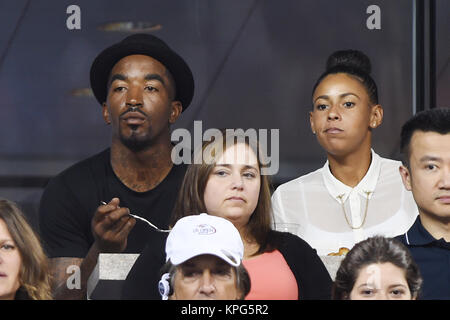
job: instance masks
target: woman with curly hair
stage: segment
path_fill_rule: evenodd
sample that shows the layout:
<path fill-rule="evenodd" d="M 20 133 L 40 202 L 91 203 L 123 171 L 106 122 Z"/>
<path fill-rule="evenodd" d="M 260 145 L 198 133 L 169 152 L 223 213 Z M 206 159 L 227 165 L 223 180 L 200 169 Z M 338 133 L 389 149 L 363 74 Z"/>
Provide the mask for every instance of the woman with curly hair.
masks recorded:
<path fill-rule="evenodd" d="M 332 298 L 335 300 L 413 300 L 418 299 L 423 281 L 418 267 L 414 261 L 408 249 L 400 242 L 392 238 L 388 238 L 380 236 L 375 236 L 358 243 L 350 251 L 342 262 L 337 272 L 332 291 Z"/>

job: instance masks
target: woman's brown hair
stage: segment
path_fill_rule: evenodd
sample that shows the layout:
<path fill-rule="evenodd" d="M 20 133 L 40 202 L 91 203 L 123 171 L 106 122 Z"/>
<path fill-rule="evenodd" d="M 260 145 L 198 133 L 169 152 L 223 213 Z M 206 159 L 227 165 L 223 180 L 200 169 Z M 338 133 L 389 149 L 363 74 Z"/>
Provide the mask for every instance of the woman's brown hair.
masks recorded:
<path fill-rule="evenodd" d="M 407 248 L 400 242 L 393 238 L 388 238 L 380 236 L 374 236 L 358 243 L 350 250 L 342 262 L 337 272 L 332 291 L 332 300 L 348 300 L 351 292 L 358 277 L 359 273 L 364 267 L 372 264 L 391 263 L 405 271 L 405 276 L 412 297 L 418 299 L 423 281 L 418 267 L 414 261 L 412 256 Z"/>
<path fill-rule="evenodd" d="M 194 164 L 189 165 L 185 174 L 173 212 L 171 222 L 171 227 L 181 218 L 185 216 L 203 213 L 207 213 L 204 200 L 204 194 L 207 182 L 215 166 L 215 160 L 219 158 L 222 152 L 226 150 L 227 146 L 232 146 L 238 143 L 244 143 L 250 147 L 254 152 L 258 159 L 259 173 L 264 166 L 264 162 L 262 158 L 261 146 L 250 139 L 246 136 L 239 134 L 237 130 L 221 130 L 222 135 L 222 139 L 214 139 L 204 142 L 201 148 L 194 152 Z M 260 247 L 259 251 L 254 254 L 259 254 L 269 250 L 267 242 L 268 234 L 271 228 L 271 197 L 268 175 L 261 175 L 261 180 L 258 201 L 257 205 L 247 225 L 247 233 L 258 243 Z"/>
<path fill-rule="evenodd" d="M 28 299 L 37 300 L 48 300 L 52 299 L 50 287 L 47 258 L 41 246 L 39 239 L 31 227 L 26 220 L 22 212 L 14 202 L 0 198 L 0 219 L 3 220 L 20 254 L 22 261 L 21 268 L 19 273 L 20 287 L 18 292 L 25 293 Z"/>

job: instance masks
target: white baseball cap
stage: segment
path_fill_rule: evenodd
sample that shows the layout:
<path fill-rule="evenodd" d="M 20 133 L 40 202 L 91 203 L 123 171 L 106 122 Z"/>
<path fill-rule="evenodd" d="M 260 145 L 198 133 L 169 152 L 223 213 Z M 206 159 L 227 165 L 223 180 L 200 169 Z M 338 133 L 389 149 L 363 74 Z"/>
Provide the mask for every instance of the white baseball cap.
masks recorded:
<path fill-rule="evenodd" d="M 166 262 L 170 260 L 172 264 L 178 265 L 194 257 L 205 254 L 217 256 L 231 265 L 236 267 L 240 265 L 243 257 L 244 247 L 239 233 L 232 223 L 225 219 L 204 213 L 197 215 L 186 216 L 177 221 L 173 228 L 170 232 L 166 242 Z"/>

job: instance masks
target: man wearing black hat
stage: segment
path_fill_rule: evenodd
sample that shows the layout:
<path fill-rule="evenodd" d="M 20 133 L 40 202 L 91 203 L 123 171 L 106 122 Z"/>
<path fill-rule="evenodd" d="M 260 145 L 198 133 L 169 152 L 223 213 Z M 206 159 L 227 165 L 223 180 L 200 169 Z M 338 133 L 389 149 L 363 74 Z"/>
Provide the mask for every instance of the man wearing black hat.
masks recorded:
<path fill-rule="evenodd" d="M 194 83 L 191 71 L 183 59 L 168 47 L 162 40 L 150 35 L 135 34 L 101 52 L 93 62 L 90 74 L 91 86 L 95 96 L 102 107 L 103 118 L 112 128 L 112 142 L 110 148 L 67 169 L 51 180 L 43 194 L 40 205 L 40 230 L 43 242 L 50 258 L 56 298 L 86 299 L 86 284 L 101 252 L 118 253 L 140 253 L 155 231 L 143 222 L 134 220 L 130 213 L 143 217 L 161 229 L 167 229 L 170 215 L 185 171 L 185 166 L 173 165 L 171 158 L 170 126 L 189 105 L 193 97 Z M 68 270 L 75 270 L 72 265 L 79 266 L 81 278 L 79 282 Z"/>

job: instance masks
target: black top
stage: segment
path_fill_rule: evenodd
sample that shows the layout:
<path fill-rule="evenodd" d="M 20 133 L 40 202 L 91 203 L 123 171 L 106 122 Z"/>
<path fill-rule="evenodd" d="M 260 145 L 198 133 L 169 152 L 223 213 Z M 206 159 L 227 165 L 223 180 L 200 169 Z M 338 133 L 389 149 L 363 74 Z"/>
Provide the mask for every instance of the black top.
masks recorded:
<path fill-rule="evenodd" d="M 275 248 L 279 250 L 285 259 L 288 265 L 292 271 L 296 279 L 299 293 L 299 300 L 327 300 L 331 299 L 331 294 L 332 280 L 328 271 L 316 251 L 305 241 L 296 235 L 286 232 L 271 231 L 269 235 L 269 243 L 273 243 Z"/>
<path fill-rule="evenodd" d="M 161 275 L 161 269 L 165 263 L 165 245 L 168 233 L 153 232 L 150 236 L 149 242 L 140 255 L 134 264 L 123 284 L 122 293 L 122 299 L 130 300 L 162 300 L 158 290 L 158 285 Z"/>
<path fill-rule="evenodd" d="M 32 300 L 25 288 L 22 285 L 16 292 L 14 300 Z"/>
<path fill-rule="evenodd" d="M 299 293 L 299 299 L 330 299 L 332 280 L 326 268 L 314 249 L 309 246 L 306 242 L 297 236 L 286 232 L 270 231 L 268 242 L 271 247 L 279 250 L 285 259 L 296 279 Z M 153 300 L 162 299 L 159 294 L 157 285 L 161 275 L 160 270 L 165 262 L 165 255 L 164 251 L 167 234 L 160 234 L 153 234 L 152 242 L 148 244 L 142 253 L 139 257 L 128 275 L 123 287 L 122 299 L 149 299 Z"/>
<path fill-rule="evenodd" d="M 186 170 L 186 165 L 174 166 L 164 180 L 153 189 L 146 192 L 135 192 L 124 185 L 116 176 L 110 163 L 110 148 L 102 152 L 78 163 L 69 168 L 50 180 L 41 198 L 39 213 L 40 231 L 43 244 L 47 254 L 50 258 L 59 257 L 73 257 L 84 258 L 94 241 L 91 229 L 91 221 L 101 201 L 108 202 L 115 197 L 120 199 L 120 206 L 129 208 L 131 213 L 145 218 L 160 228 L 167 229 L 171 213 Z M 127 247 L 124 253 L 140 253 L 146 244 L 153 229 L 144 222 L 137 220 L 128 237 Z"/>
<path fill-rule="evenodd" d="M 405 234 L 395 237 L 408 247 L 414 259 L 420 270 L 423 280 L 422 292 L 419 299 L 450 299 L 450 242 L 446 242 L 443 238 L 436 240 L 423 226 L 419 216 L 411 228 Z"/>

